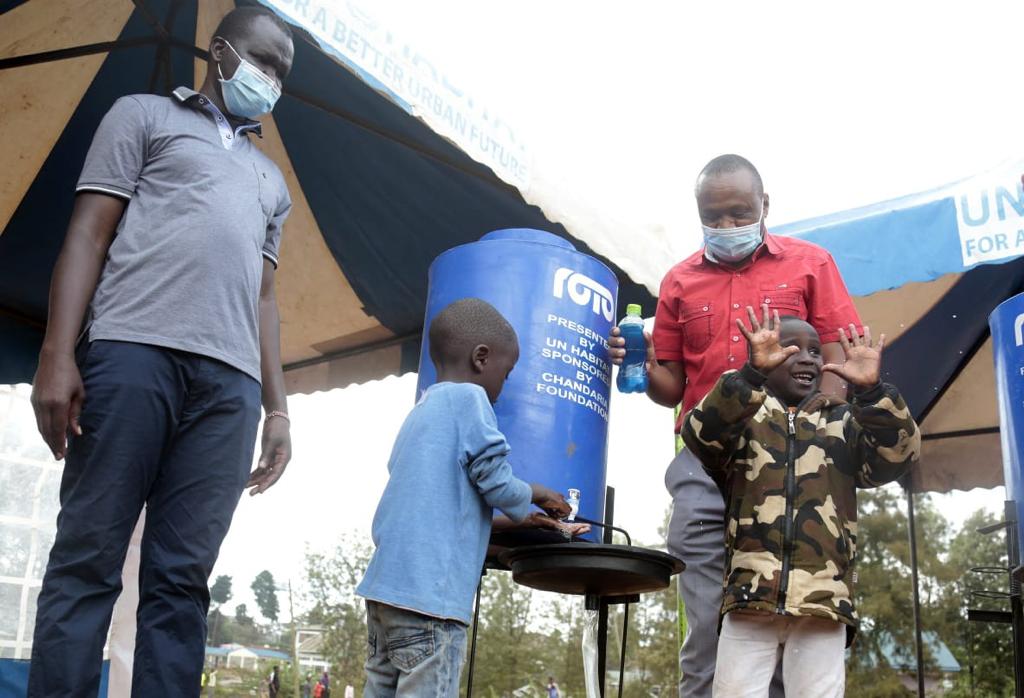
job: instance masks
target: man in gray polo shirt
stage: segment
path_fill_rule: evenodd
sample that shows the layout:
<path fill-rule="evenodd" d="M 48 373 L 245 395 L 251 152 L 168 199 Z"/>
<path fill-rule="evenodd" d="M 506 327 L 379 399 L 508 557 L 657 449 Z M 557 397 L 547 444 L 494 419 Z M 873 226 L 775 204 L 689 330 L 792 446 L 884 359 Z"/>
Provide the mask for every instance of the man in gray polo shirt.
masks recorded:
<path fill-rule="evenodd" d="M 290 29 L 267 9 L 236 8 L 223 19 L 211 42 L 207 78 L 199 93 L 181 87 L 170 97 L 135 95 L 120 98 L 102 120 L 83 168 L 67 236 L 52 278 L 49 320 L 32 393 L 39 429 L 57 459 L 66 458 L 56 536 L 39 597 L 29 687 L 30 697 L 97 695 L 103 646 L 130 536 L 144 504 L 148 508 L 141 558 L 133 696 L 184 696 L 198 693 L 205 651 L 208 578 L 244 487 L 260 494 L 277 481 L 290 459 L 291 445 L 279 345 L 279 320 L 274 287 L 281 227 L 292 205 L 280 170 L 249 141 L 261 130 L 254 117 L 271 111 L 294 56 Z M 266 412 L 260 461 L 250 474 L 261 404 Z"/>

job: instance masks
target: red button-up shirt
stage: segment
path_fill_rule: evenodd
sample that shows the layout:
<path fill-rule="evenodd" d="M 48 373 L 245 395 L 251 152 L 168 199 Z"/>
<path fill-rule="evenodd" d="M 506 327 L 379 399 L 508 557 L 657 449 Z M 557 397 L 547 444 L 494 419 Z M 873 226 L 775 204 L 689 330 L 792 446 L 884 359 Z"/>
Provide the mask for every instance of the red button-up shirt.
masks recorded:
<path fill-rule="evenodd" d="M 747 343 L 735 324 L 740 317 L 749 328 L 747 306 L 754 307 L 759 319 L 763 302 L 780 314 L 801 317 L 815 328 L 823 344 L 838 341 L 838 329 L 852 323 L 861 328 L 859 317 L 831 255 L 821 247 L 799 239 L 766 234 L 764 242 L 745 266 L 735 270 L 706 260 L 702 250 L 674 266 L 665 277 L 660 288 L 653 337 L 657 359 L 683 362 L 686 384 L 682 407 L 684 415 L 709 392 L 723 372 L 741 367 L 748 357 Z"/>

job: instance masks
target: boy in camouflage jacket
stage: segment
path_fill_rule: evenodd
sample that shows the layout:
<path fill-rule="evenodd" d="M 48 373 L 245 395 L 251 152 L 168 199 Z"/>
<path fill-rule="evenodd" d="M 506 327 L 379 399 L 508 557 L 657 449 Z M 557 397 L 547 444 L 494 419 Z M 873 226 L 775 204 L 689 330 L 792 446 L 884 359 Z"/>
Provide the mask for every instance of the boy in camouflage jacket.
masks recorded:
<path fill-rule="evenodd" d="M 920 433 L 896 387 L 879 382 L 884 334 L 874 346 L 867 326 L 861 338 L 853 325 L 849 337 L 840 329 L 846 363 L 823 365 L 818 335 L 810 325 L 794 317 L 781 320 L 764 305 L 761 323 L 748 306 L 751 329 L 736 321 L 749 343 L 749 360 L 741 370 L 726 372 L 715 387 L 686 417 L 681 435 L 720 488 L 726 501 L 726 557 L 722 619 L 714 689 L 715 696 L 766 696 L 781 647 L 786 694 L 800 696 L 842 696 L 845 682 L 844 650 L 858 623 L 852 600 L 857 527 L 856 489 L 880 486 L 903 476 L 920 454 Z M 837 373 L 854 388 L 851 404 L 816 391 L 823 370 Z"/>

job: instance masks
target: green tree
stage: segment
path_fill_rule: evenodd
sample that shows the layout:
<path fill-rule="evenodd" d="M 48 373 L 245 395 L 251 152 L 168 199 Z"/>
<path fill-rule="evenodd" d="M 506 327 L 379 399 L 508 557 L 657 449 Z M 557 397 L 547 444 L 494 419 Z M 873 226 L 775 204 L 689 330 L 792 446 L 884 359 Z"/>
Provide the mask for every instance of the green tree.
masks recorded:
<path fill-rule="evenodd" d="M 890 667 L 885 649 L 902 665 L 912 668 L 916 663 L 914 622 L 911 604 L 912 594 L 909 535 L 905 497 L 898 485 L 858 492 L 859 515 L 857 543 L 857 584 L 855 600 L 862 622 L 848 661 L 848 694 L 876 698 L 905 695 L 894 670 Z M 949 572 L 940 555 L 945 550 L 949 536 L 949 525 L 927 496 L 916 496 L 915 509 L 918 532 L 918 554 L 923 626 L 937 632 L 944 639 L 945 634 L 934 610 L 940 604 L 942 581 L 948 578 Z M 926 668 L 934 662 L 926 646 L 925 656 Z"/>
<path fill-rule="evenodd" d="M 254 619 L 248 615 L 248 610 L 246 604 L 239 604 L 235 610 L 235 615 L 233 619 L 225 619 L 222 635 L 225 642 L 231 642 L 249 646 L 269 645 L 273 643 L 273 639 L 266 634 L 256 623 Z"/>
<path fill-rule="evenodd" d="M 474 691 L 478 695 L 508 696 L 517 689 L 530 686 L 539 694 L 549 675 L 557 680 L 563 695 L 582 696 L 585 692 L 582 640 L 585 626 L 592 613 L 585 610 L 583 597 L 542 594 L 516 585 L 509 573 L 489 571 L 482 581 L 480 624 Z M 674 581 L 663 591 L 643 595 L 639 602 L 630 606 L 626 646 L 626 679 L 623 695 L 632 698 L 648 698 L 652 695 L 674 695 L 678 690 L 678 640 L 676 628 L 676 589 Z M 623 605 L 610 607 L 607 653 L 608 689 L 613 691 L 622 645 Z"/>
<path fill-rule="evenodd" d="M 219 575 L 210 589 L 210 599 L 220 607 L 232 598 L 232 577 L 227 575 Z"/>
<path fill-rule="evenodd" d="M 949 547 L 948 565 L 958 574 L 946 590 L 942 611 L 951 630 L 948 644 L 963 668 L 952 696 L 1012 696 L 1014 691 L 1012 664 L 1012 634 L 1009 625 L 969 622 L 966 618 L 967 607 L 991 610 L 1008 610 L 1008 601 L 976 592 L 992 592 L 1005 594 L 1008 590 L 1008 579 L 1004 570 L 1007 564 L 1005 534 L 1001 532 L 987 535 L 978 533 L 978 529 L 996 523 L 1000 518 L 980 509 L 966 520 L 962 529 L 953 539 Z"/>
<path fill-rule="evenodd" d="M 584 607 L 584 600 L 578 597 L 555 596 L 550 609 L 553 625 L 551 632 L 543 636 L 544 643 L 543 652 L 546 668 L 543 680 L 550 676 L 556 679 L 561 691 L 565 695 L 585 695 L 583 658 L 581 644 L 587 613 Z"/>
<path fill-rule="evenodd" d="M 623 694 L 627 696 L 674 695 L 678 689 L 677 588 L 677 577 L 673 577 L 667 589 L 642 596 L 640 603 L 631 606 L 629 637 L 627 643 L 627 672 L 632 669 L 633 673 L 628 675 Z"/>
<path fill-rule="evenodd" d="M 276 622 L 278 618 L 279 608 L 279 604 L 277 596 L 277 587 L 273 576 L 269 571 L 265 570 L 258 574 L 252 583 L 251 587 L 262 616 L 272 622 Z"/>
<path fill-rule="evenodd" d="M 355 595 L 355 589 L 362 577 L 371 556 L 371 546 L 364 536 L 346 535 L 335 549 L 327 554 L 306 552 L 306 589 L 303 596 L 305 604 L 309 610 L 305 617 L 309 623 L 324 626 L 322 653 L 332 664 L 332 674 L 340 685 L 353 684 L 357 695 L 362 694 L 364 679 L 363 666 L 366 658 L 367 638 L 364 602 Z"/>
<path fill-rule="evenodd" d="M 541 633 L 537 631 L 540 619 L 531 616 L 534 598 L 530 590 L 515 584 L 509 572 L 490 572 L 482 579 L 481 606 L 474 692 L 479 689 L 484 696 L 490 690 L 501 696 L 511 695 L 516 689 L 529 685 L 536 685 L 548 676 L 544 673 L 546 664 Z"/>
<path fill-rule="evenodd" d="M 626 679 L 622 695 L 632 698 L 647 698 L 652 695 L 669 696 L 678 692 L 678 655 L 679 649 L 677 576 L 671 579 L 667 589 L 642 595 L 639 603 L 630 606 L 629 627 L 627 639 Z M 609 668 L 617 673 L 620 659 L 623 607 L 613 607 L 610 618 Z M 662 524 L 659 528 L 660 544 L 642 547 L 666 548 L 670 510 L 666 510 Z"/>
<path fill-rule="evenodd" d="M 675 695 L 678 689 L 679 675 L 679 647 L 681 639 L 679 617 L 678 574 L 672 578 L 669 587 L 662 591 L 647 595 L 642 599 L 637 633 L 639 641 L 637 652 L 641 673 L 644 678 L 643 687 L 646 696 L 655 693 L 662 696 Z M 665 511 L 662 524 L 658 530 L 661 550 L 667 549 L 667 539 L 671 513 L 670 508 Z"/>
<path fill-rule="evenodd" d="M 209 644 L 216 646 L 225 643 L 220 632 L 224 621 L 221 609 L 232 597 L 232 577 L 227 575 L 219 575 L 210 589 L 210 596 L 212 601 L 218 605 L 208 614 Z"/>

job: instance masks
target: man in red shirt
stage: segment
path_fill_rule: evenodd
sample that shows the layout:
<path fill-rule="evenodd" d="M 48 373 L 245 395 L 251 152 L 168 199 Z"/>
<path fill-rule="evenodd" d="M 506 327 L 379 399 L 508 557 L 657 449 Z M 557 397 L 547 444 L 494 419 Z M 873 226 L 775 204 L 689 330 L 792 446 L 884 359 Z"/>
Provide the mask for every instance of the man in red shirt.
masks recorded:
<path fill-rule="evenodd" d="M 837 329 L 860 324 L 857 312 L 829 253 L 818 246 L 795 238 L 771 236 L 764 225 L 770 205 L 758 172 L 750 162 L 737 155 L 721 155 L 707 164 L 698 176 L 695 192 L 705 240 L 704 248 L 671 268 L 660 287 L 653 338 L 648 335 L 649 398 L 666 407 L 682 406 L 680 417 L 701 400 L 726 370 L 739 369 L 747 359 L 747 345 L 735 321 L 746 316 L 746 308 L 767 304 L 782 316 L 793 315 L 809 322 L 820 335 L 824 363 L 844 362 Z M 715 665 L 724 560 L 724 503 L 720 492 L 694 456 L 684 448 L 670 464 L 664 481 L 674 500 L 668 539 L 669 550 L 688 565 L 679 582 L 687 619 L 687 632 L 680 654 L 680 696 L 710 698 Z M 821 391 L 845 397 L 846 387 L 837 375 L 824 374 Z M 620 364 L 626 351 L 615 327 L 609 342 L 612 361 Z"/>

